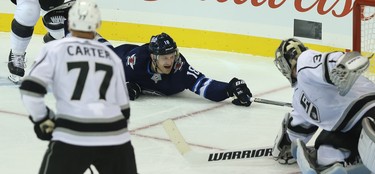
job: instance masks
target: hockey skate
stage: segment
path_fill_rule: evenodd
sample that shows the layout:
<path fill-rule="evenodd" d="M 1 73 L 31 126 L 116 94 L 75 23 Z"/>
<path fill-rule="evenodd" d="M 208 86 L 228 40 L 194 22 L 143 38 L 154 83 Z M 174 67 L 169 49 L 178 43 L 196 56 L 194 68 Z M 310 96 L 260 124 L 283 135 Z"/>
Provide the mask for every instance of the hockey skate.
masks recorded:
<path fill-rule="evenodd" d="M 13 54 L 11 49 L 9 56 L 8 67 L 10 73 L 11 73 L 8 77 L 9 80 L 16 84 L 19 84 L 20 82 L 20 77 L 23 77 L 25 73 L 26 63 L 25 55 L 26 53 L 22 55 Z"/>

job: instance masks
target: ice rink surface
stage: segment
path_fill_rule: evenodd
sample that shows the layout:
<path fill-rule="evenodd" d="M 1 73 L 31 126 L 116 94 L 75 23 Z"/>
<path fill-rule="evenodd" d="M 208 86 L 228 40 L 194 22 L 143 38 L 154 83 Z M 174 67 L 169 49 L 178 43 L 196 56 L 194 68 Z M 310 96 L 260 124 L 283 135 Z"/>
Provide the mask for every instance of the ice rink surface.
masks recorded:
<path fill-rule="evenodd" d="M 229 99 L 222 102 L 211 102 L 187 90 L 180 94 L 168 97 L 141 96 L 138 100 L 131 102 L 131 115 L 129 127 L 132 135 L 132 142 L 135 149 L 138 170 L 140 174 L 247 174 L 251 173 L 262 174 L 285 174 L 300 173 L 297 165 L 284 166 L 279 164 L 271 158 L 265 159 L 256 159 L 236 164 L 230 164 L 225 161 L 213 166 L 201 165 L 192 165 L 182 157 L 174 146 L 161 126 L 161 122 L 169 118 L 174 119 L 183 136 L 195 151 L 213 151 L 253 148 L 257 147 L 272 146 L 285 113 L 291 110 L 290 108 L 257 103 L 253 103 L 250 107 L 240 107 L 231 104 Z M 1 59 L 0 78 L 0 171 L 5 174 L 37 174 L 44 153 L 49 142 L 41 141 L 35 136 L 32 125 L 22 104 L 17 86 L 10 84 L 7 80 L 8 72 L 7 63 L 10 47 L 9 33 L 0 33 L 0 55 Z M 228 82 L 234 77 L 244 79 L 255 97 L 286 102 L 290 102 L 292 93 L 288 81 L 278 71 L 274 65 L 272 58 L 256 57 L 251 55 L 186 48 L 180 48 L 180 52 L 186 57 L 188 61 L 195 69 L 216 80 Z M 36 35 L 32 40 L 27 50 L 28 65 L 27 71 L 42 46 L 42 36 Z M 53 96 L 48 94 L 45 99 L 50 108 L 55 108 Z M 122 42 L 112 42 L 115 46 Z"/>

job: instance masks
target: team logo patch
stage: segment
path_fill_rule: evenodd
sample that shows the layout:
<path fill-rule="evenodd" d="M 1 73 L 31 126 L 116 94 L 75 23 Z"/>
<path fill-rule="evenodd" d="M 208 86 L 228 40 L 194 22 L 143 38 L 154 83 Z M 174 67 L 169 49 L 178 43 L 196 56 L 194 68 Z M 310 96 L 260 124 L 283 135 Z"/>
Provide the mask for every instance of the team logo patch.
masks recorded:
<path fill-rule="evenodd" d="M 130 68 L 134 69 L 134 65 L 136 64 L 136 58 L 135 54 L 132 55 L 127 57 L 127 61 L 126 65 L 132 67 Z"/>
<path fill-rule="evenodd" d="M 176 72 L 180 70 L 181 70 L 182 66 L 183 66 L 184 62 L 181 61 L 181 58 L 178 58 L 175 63 L 174 66 L 174 72 Z"/>
<path fill-rule="evenodd" d="M 156 74 L 152 74 L 154 75 L 150 78 L 156 83 L 161 80 L 162 80 L 161 74 L 155 73 Z"/>

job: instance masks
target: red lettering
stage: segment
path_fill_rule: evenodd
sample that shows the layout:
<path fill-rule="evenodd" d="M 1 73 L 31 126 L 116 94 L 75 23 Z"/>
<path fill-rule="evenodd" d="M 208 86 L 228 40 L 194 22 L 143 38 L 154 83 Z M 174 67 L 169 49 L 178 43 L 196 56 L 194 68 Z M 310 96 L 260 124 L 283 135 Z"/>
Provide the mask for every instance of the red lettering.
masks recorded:
<path fill-rule="evenodd" d="M 302 12 L 306 12 L 312 9 L 319 1 L 320 0 L 316 0 L 316 2 L 314 4 L 307 8 L 303 8 L 302 5 L 302 0 L 295 0 L 295 1 L 294 5 L 297 11 Z"/>
<path fill-rule="evenodd" d="M 234 2 L 238 5 L 240 5 L 246 2 L 248 0 L 234 0 Z"/>
<path fill-rule="evenodd" d="M 221 3 L 228 1 L 226 0 L 216 0 Z"/>
<path fill-rule="evenodd" d="M 328 0 L 322 0 L 318 3 L 317 10 L 318 14 L 323 15 L 327 14 L 328 12 L 332 10 L 339 1 L 340 0 L 336 0 L 336 1 L 329 9 L 325 11 L 324 8 L 326 4 L 326 1 Z"/>
<path fill-rule="evenodd" d="M 351 12 L 353 8 L 352 5 L 352 3 L 353 5 L 352 0 L 346 0 L 345 3 L 344 9 L 343 10 L 341 14 L 337 14 L 335 9 L 334 11 L 333 9 L 332 14 L 336 17 L 341 17 L 345 16 Z"/>
<path fill-rule="evenodd" d="M 270 0 L 269 3 L 268 2 L 270 8 L 277 8 L 283 5 L 286 0 L 281 1 L 278 5 L 277 3 L 276 5 L 275 0 Z"/>
<path fill-rule="evenodd" d="M 251 0 L 251 4 L 256 7 L 259 6 L 261 6 L 264 2 L 265 4 L 266 0 L 264 0 L 260 2 L 259 2 L 256 0 Z"/>

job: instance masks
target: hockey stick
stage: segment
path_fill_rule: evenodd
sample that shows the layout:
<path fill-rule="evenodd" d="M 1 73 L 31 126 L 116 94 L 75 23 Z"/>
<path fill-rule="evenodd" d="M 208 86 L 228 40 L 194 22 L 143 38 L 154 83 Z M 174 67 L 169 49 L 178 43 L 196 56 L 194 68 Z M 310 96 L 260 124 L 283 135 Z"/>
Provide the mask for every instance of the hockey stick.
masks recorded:
<path fill-rule="evenodd" d="M 256 102 L 259 103 L 268 104 L 280 106 L 292 107 L 292 104 L 291 103 L 276 101 L 264 99 L 258 98 L 252 98 L 254 97 L 250 98 L 251 103 L 252 102 Z"/>
<path fill-rule="evenodd" d="M 260 163 L 256 164 L 261 161 L 261 165 L 268 164 L 264 161 L 269 161 L 269 165 L 274 165 L 276 161 L 272 160 L 272 147 L 263 147 L 247 149 L 237 150 L 231 150 L 211 152 L 199 152 L 192 150 L 183 137 L 172 119 L 168 119 L 163 122 L 163 127 L 165 131 L 168 135 L 170 139 L 182 156 L 190 163 L 194 165 L 215 165 L 219 164 L 221 165 L 225 164 L 236 165 L 259 165 Z M 262 160 L 253 160 L 255 159 L 264 159 Z"/>

